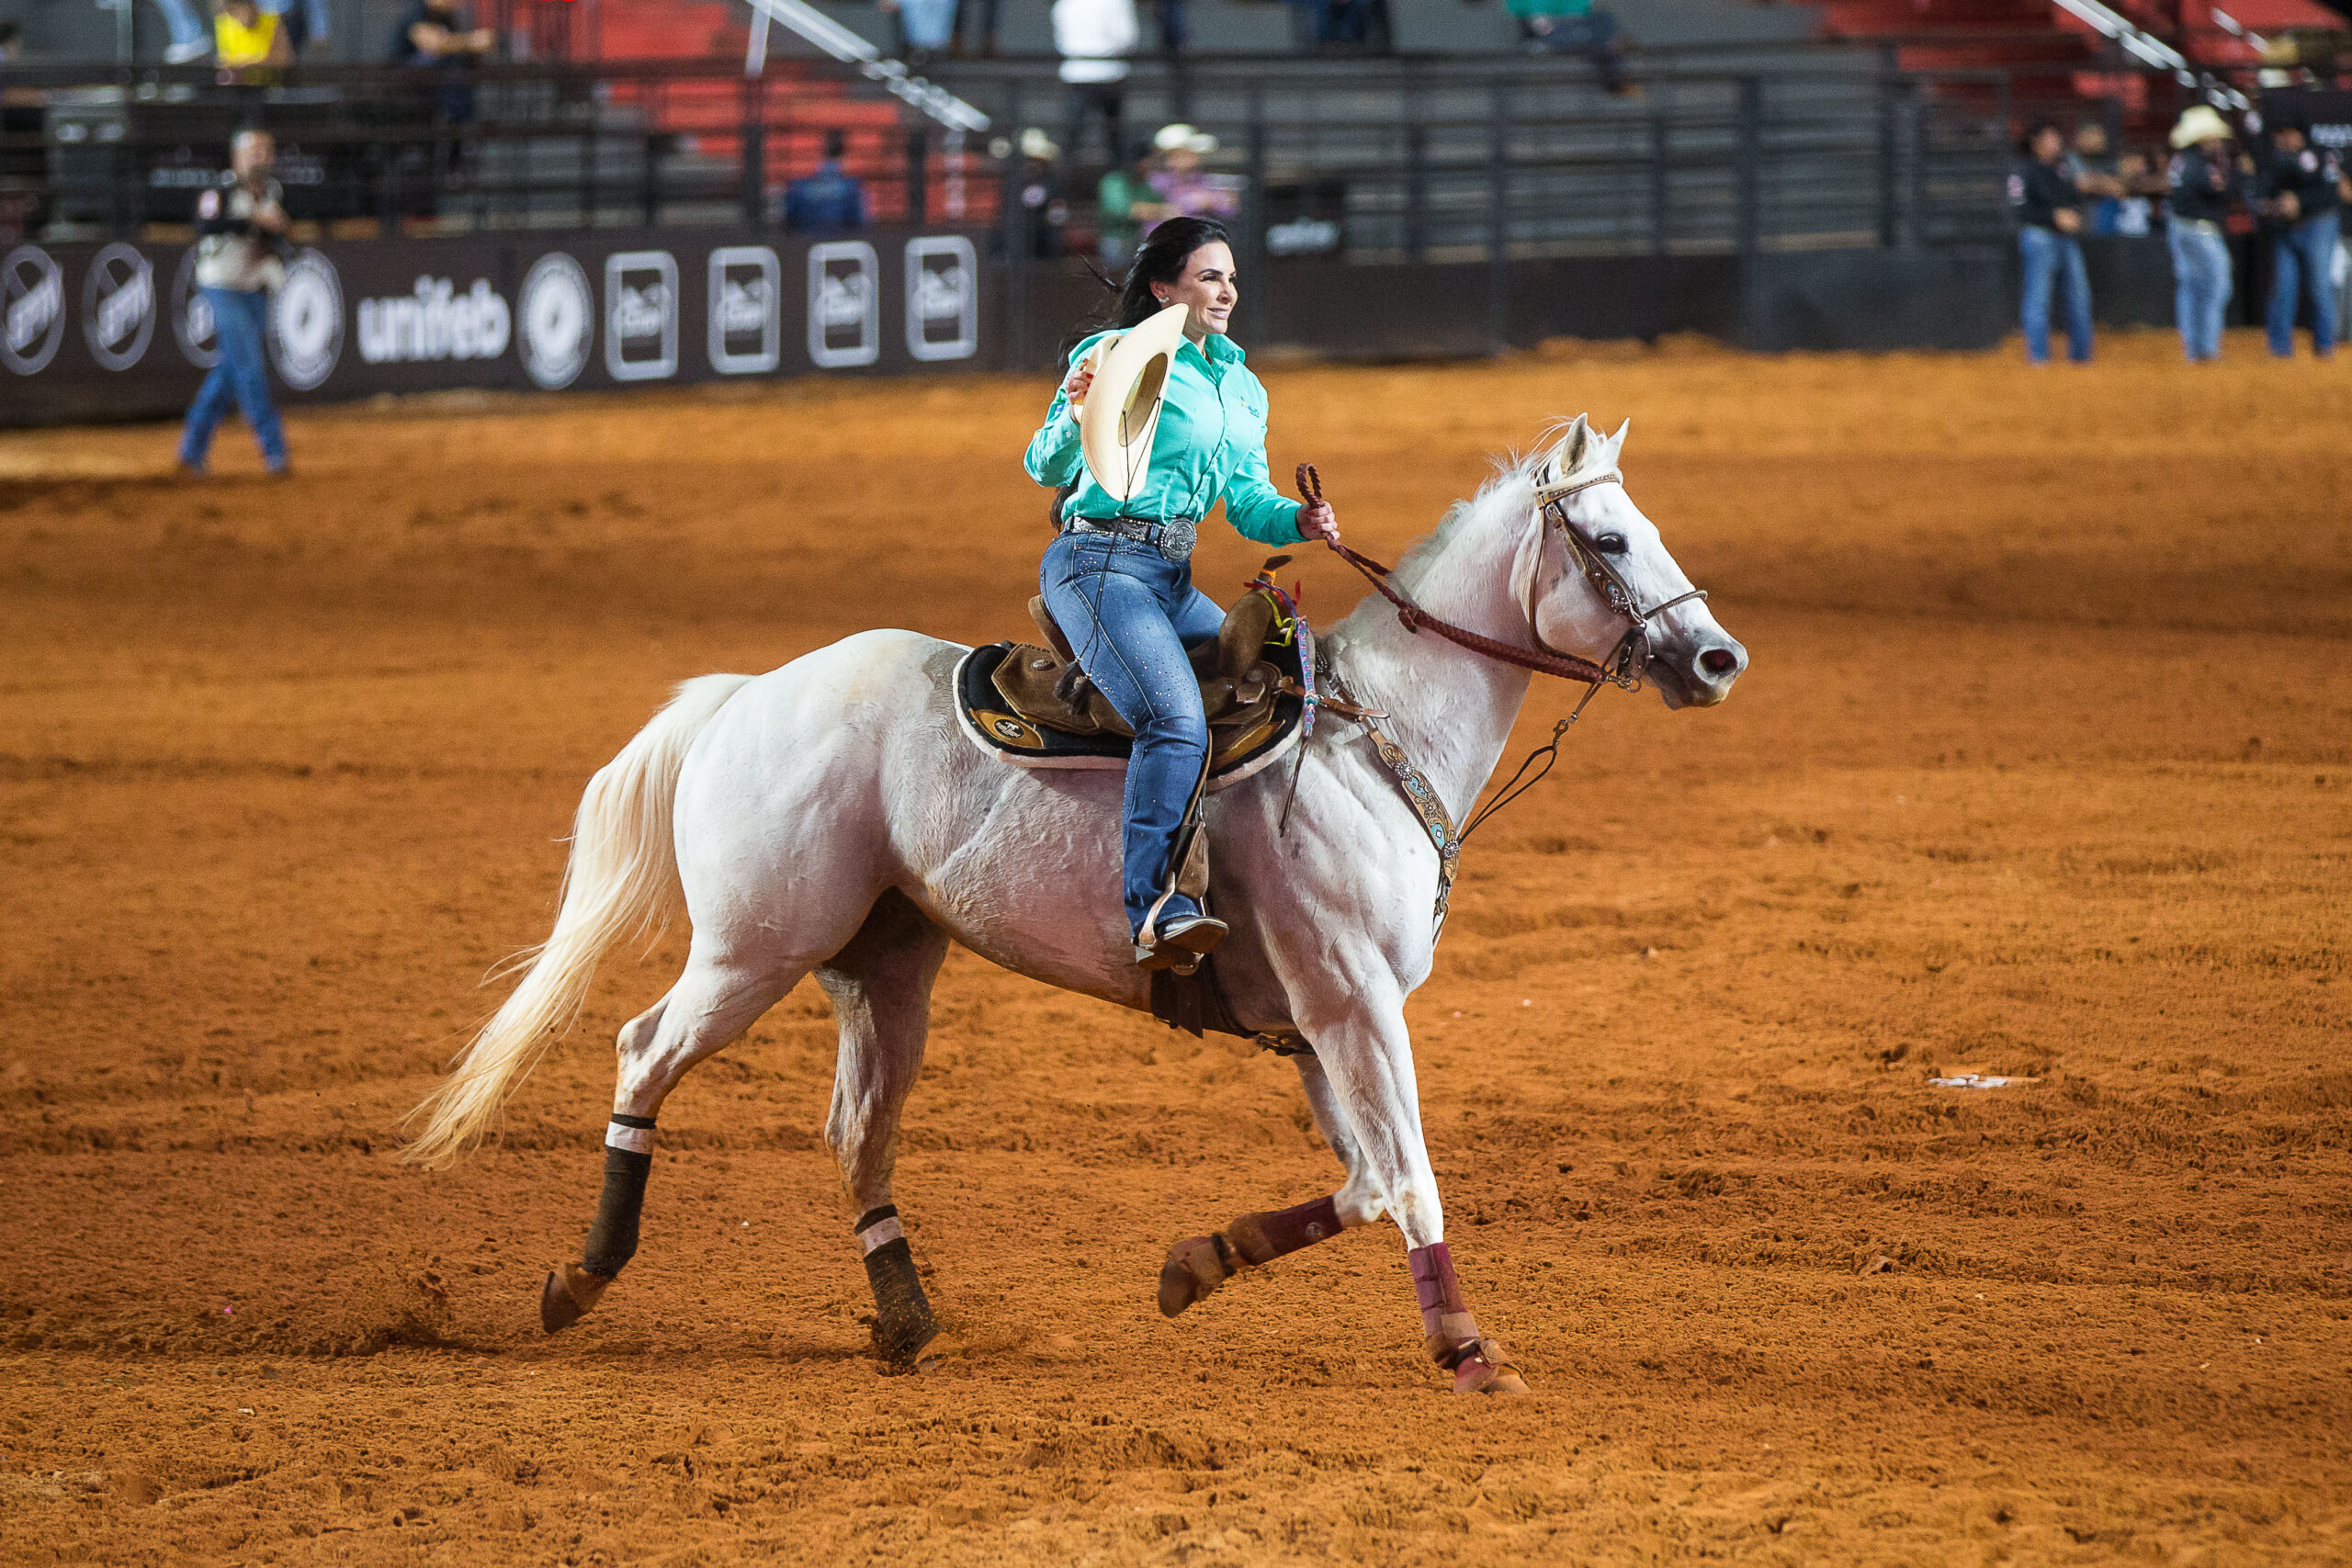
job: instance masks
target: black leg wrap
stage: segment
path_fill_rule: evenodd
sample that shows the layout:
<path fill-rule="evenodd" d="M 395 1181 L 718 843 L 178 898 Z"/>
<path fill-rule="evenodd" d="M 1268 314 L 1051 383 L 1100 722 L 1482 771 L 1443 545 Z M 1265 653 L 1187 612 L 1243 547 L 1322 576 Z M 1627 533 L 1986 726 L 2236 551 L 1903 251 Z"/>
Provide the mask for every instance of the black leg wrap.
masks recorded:
<path fill-rule="evenodd" d="M 865 1262 L 877 1310 L 874 1338 L 876 1349 L 887 1361 L 908 1363 L 937 1333 L 936 1325 L 911 1255 L 910 1243 L 901 1235 L 865 1254 Z"/>
<path fill-rule="evenodd" d="M 582 1268 L 607 1280 L 615 1278 L 638 1249 L 641 1211 L 652 1156 L 605 1146 L 605 1179 L 598 1211 L 583 1248 Z"/>

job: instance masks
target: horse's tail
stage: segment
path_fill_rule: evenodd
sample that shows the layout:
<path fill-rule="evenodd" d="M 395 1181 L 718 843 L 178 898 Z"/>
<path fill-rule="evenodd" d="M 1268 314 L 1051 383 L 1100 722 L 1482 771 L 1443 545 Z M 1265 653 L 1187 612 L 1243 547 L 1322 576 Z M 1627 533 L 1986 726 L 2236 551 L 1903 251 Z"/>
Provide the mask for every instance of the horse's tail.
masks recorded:
<path fill-rule="evenodd" d="M 556 921 L 545 943 L 514 955 L 492 974 L 492 980 L 524 969 L 522 981 L 464 1050 L 450 1076 L 410 1115 L 426 1118 L 424 1128 L 402 1151 L 403 1160 L 435 1168 L 448 1166 L 476 1143 L 512 1089 L 575 1019 L 601 956 L 619 942 L 657 935 L 680 897 L 672 821 L 676 784 L 691 743 L 727 700 L 752 677 L 718 673 L 683 682 L 671 700 L 588 784 L 578 810 Z"/>

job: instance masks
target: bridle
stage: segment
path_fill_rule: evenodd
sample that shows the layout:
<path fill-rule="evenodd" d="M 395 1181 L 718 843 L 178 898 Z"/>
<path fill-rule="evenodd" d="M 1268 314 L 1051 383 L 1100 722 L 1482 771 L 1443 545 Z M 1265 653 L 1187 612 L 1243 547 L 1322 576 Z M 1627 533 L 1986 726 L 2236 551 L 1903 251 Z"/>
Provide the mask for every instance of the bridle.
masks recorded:
<path fill-rule="evenodd" d="M 1440 870 L 1435 919 L 1442 931 L 1462 846 L 1482 823 L 1540 783 L 1556 761 L 1561 741 L 1604 683 L 1638 692 L 1651 653 L 1650 626 L 1658 615 L 1708 594 L 1695 588 L 1645 610 L 1629 584 L 1599 547 L 1568 520 L 1566 502 L 1577 494 L 1603 483 L 1623 483 L 1614 467 L 1565 482 L 1535 485 L 1544 536 L 1556 526 L 1569 558 L 1610 606 L 1629 622 L 1626 632 L 1601 663 L 1555 649 L 1543 640 L 1536 620 L 1541 554 L 1529 576 L 1523 607 L 1535 650 L 1506 643 L 1430 615 L 1389 582 L 1393 569 L 1337 542 L 1325 541 L 1396 607 L 1400 622 L 1412 633 L 1427 629 L 1457 645 L 1509 665 L 1585 682 L 1589 688 L 1567 716 L 1556 722 L 1548 743 L 1530 753 L 1507 784 L 1458 829 L 1434 787 L 1373 721 L 1386 715 L 1361 706 L 1334 671 L 1332 707 L 1357 716 L 1439 850 Z M 1312 504 L 1323 501 L 1319 475 L 1312 464 L 1301 463 L 1296 475 L 1300 494 Z M 1311 684 L 1306 693 L 1310 715 L 1317 701 Z M 1286 832 L 1290 805 L 1286 801 L 1280 823 Z M 1295 797 L 1304 750 L 1291 784 Z"/>
<path fill-rule="evenodd" d="M 1568 558 L 1609 606 L 1629 622 L 1625 634 L 1600 663 L 1554 649 L 1543 639 L 1537 621 L 1539 571 L 1530 572 L 1523 609 L 1536 649 L 1532 651 L 1486 636 L 1429 614 L 1388 581 L 1394 570 L 1343 545 L 1326 541 L 1332 550 L 1361 572 L 1396 608 L 1401 625 L 1417 633 L 1425 628 L 1462 647 L 1504 663 L 1586 683 L 1590 687 L 1568 722 L 1573 722 L 1603 683 L 1638 692 L 1651 652 L 1650 626 L 1656 617 L 1685 603 L 1708 599 L 1707 592 L 1695 588 L 1645 609 L 1634 591 L 1596 544 L 1568 521 L 1566 502 L 1578 493 L 1604 483 L 1623 484 L 1622 472 L 1612 468 L 1566 483 L 1537 486 L 1536 496 L 1547 536 L 1555 527 Z M 1318 474 L 1312 464 L 1301 463 L 1297 471 L 1298 489 L 1310 503 L 1323 500 Z"/>
<path fill-rule="evenodd" d="M 1566 502 L 1580 492 L 1605 483 L 1623 484 L 1622 472 L 1612 468 L 1564 485 L 1537 488 L 1537 498 L 1547 530 L 1555 526 L 1567 555 L 1604 602 L 1629 622 L 1627 631 L 1599 667 L 1605 680 L 1627 691 L 1638 691 L 1651 654 L 1650 626 L 1655 618 L 1685 603 L 1707 601 L 1707 591 L 1694 588 L 1644 610 L 1637 596 L 1596 542 L 1581 534 L 1568 519 Z M 1523 610 L 1537 648 L 1562 658 L 1543 640 L 1537 620 L 1538 572 L 1530 572 Z"/>

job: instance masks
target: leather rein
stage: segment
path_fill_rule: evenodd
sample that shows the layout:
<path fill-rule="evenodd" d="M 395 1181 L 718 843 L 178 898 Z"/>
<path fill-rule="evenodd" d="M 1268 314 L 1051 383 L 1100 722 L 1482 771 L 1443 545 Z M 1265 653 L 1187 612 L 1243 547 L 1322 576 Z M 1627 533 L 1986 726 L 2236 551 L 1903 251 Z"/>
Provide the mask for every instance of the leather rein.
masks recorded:
<path fill-rule="evenodd" d="M 1416 634 L 1425 628 L 1461 647 L 1507 664 L 1589 684 L 1586 701 L 1605 682 L 1631 691 L 1639 690 L 1647 659 L 1650 623 L 1658 615 L 1687 602 L 1706 600 L 1707 592 L 1695 588 L 1645 610 L 1620 573 L 1608 564 L 1594 543 L 1582 537 L 1566 518 L 1565 502 L 1588 488 L 1623 480 L 1614 468 L 1544 494 L 1541 503 L 1548 526 L 1556 526 L 1569 557 L 1608 604 L 1629 622 L 1628 631 L 1600 663 L 1546 647 L 1536 626 L 1535 581 L 1531 575 L 1526 618 L 1538 648 L 1531 650 L 1484 635 L 1429 614 L 1389 582 L 1394 569 L 1334 540 L 1324 542 L 1396 608 L 1400 623 Z M 1324 500 L 1316 466 L 1302 462 L 1296 475 L 1299 492 L 1311 503 Z"/>

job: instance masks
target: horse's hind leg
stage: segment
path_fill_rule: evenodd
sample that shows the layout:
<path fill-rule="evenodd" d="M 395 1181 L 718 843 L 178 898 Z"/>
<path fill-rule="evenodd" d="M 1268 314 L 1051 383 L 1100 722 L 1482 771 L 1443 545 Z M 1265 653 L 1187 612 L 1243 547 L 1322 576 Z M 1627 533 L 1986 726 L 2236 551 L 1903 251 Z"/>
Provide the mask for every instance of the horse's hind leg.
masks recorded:
<path fill-rule="evenodd" d="M 1294 1056 L 1310 1108 L 1327 1143 L 1348 1173 L 1347 1182 L 1333 1195 L 1282 1210 L 1243 1214 L 1212 1235 L 1189 1237 L 1174 1245 L 1163 1264 L 1158 1288 L 1158 1304 L 1164 1316 L 1174 1317 L 1207 1295 L 1243 1268 L 1261 1266 L 1380 1216 L 1382 1205 L 1360 1146 L 1317 1058 L 1309 1051 Z"/>
<path fill-rule="evenodd" d="M 551 1334 L 570 1325 L 592 1308 L 637 1250 L 642 1203 L 651 1167 L 654 1119 L 663 1099 L 687 1069 L 736 1039 L 808 971 L 806 964 L 712 953 L 698 940 L 684 974 L 663 998 L 621 1029 L 617 1041 L 619 1068 L 612 1117 L 605 1138 L 604 1188 L 580 1262 L 550 1273 L 543 1284 L 540 1309 L 543 1329 Z"/>
<path fill-rule="evenodd" d="M 854 1221 L 877 1308 L 873 1345 L 883 1360 L 907 1366 L 938 1332 L 889 1190 L 900 1109 L 920 1071 L 927 1037 L 931 990 L 946 952 L 947 937 L 902 894 L 884 892 L 852 942 L 815 972 L 836 1010 L 841 1042 L 827 1135 L 858 1217 Z"/>

